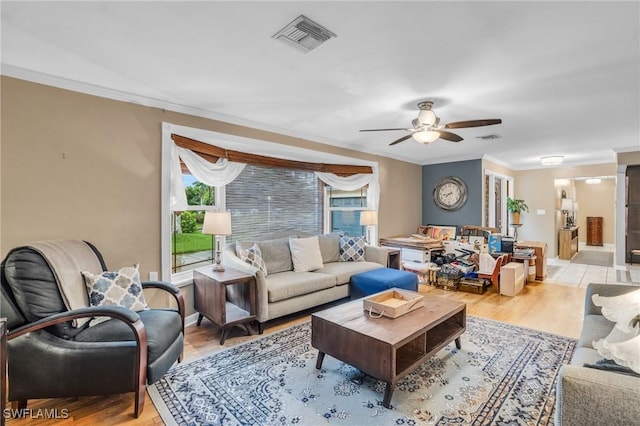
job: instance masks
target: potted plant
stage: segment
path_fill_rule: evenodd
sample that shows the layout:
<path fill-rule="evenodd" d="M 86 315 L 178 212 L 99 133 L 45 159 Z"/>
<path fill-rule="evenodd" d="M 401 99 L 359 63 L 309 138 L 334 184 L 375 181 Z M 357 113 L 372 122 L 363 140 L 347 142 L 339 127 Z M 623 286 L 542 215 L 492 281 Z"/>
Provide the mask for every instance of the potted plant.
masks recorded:
<path fill-rule="evenodd" d="M 520 199 L 513 199 L 509 197 L 507 199 L 507 209 L 512 215 L 512 219 L 511 224 L 520 224 L 520 212 L 526 212 L 530 211 L 528 207 L 524 200 Z"/>

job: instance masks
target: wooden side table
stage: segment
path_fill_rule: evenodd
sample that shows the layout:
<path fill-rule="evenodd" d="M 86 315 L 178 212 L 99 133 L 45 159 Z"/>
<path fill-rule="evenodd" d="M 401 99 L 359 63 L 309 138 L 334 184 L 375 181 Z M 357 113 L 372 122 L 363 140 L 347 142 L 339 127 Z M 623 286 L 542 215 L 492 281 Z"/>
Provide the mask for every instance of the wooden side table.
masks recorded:
<path fill-rule="evenodd" d="M 401 251 L 400 249 L 392 248 L 387 248 L 387 265 L 385 265 L 389 268 L 397 269 L 401 269 Z"/>
<path fill-rule="evenodd" d="M 235 326 L 243 326 L 249 334 L 253 334 L 247 323 L 254 321 L 256 317 L 256 282 L 253 276 L 231 268 L 227 268 L 222 272 L 213 271 L 212 265 L 194 270 L 194 296 L 195 308 L 199 313 L 197 324 L 199 326 L 204 316 L 221 328 L 220 345 L 224 344 L 228 329 Z"/>

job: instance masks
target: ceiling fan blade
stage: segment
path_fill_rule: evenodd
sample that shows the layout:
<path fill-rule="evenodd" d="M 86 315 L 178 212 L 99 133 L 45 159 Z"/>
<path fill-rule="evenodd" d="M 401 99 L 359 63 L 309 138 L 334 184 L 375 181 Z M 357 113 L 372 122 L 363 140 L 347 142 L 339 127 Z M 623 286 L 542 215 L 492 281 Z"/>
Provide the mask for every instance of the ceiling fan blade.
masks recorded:
<path fill-rule="evenodd" d="M 391 146 L 397 144 L 406 140 L 412 137 L 412 134 L 411 134 L 404 136 L 400 138 L 389 144 L 389 146 Z"/>
<path fill-rule="evenodd" d="M 503 123 L 501 119 L 485 119 L 483 120 L 473 120 L 454 122 L 446 124 L 443 128 L 451 129 L 464 128 L 485 126 L 499 124 Z"/>
<path fill-rule="evenodd" d="M 366 132 L 383 131 L 390 131 L 403 130 L 408 131 L 406 130 L 411 130 L 413 129 L 401 128 L 385 128 L 383 129 L 362 129 L 358 131 L 362 132 Z"/>
<path fill-rule="evenodd" d="M 440 134 L 440 138 L 449 141 L 454 142 L 458 142 L 463 140 L 463 138 L 456 134 L 449 132 L 441 130 L 437 130 Z"/>

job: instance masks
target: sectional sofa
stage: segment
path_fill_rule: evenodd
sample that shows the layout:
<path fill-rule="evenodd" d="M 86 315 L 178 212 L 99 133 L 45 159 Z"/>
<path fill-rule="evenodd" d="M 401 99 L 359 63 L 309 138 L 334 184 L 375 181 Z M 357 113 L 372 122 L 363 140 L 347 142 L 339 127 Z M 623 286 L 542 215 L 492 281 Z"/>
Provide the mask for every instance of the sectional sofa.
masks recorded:
<path fill-rule="evenodd" d="M 592 296 L 596 294 L 606 297 L 618 296 L 639 289 L 635 286 L 604 284 L 592 284 L 587 287 L 585 302 L 585 311 L 581 335 L 570 363 L 562 367 L 558 378 L 555 419 L 556 426 L 613 425 L 619 426 L 640 424 L 640 377 L 629 371 L 621 372 L 615 370 L 627 370 L 613 364 L 602 364 L 603 356 L 593 347 L 593 342 L 604 338 L 610 334 L 615 324 L 604 317 L 601 308 L 593 303 Z"/>
<path fill-rule="evenodd" d="M 261 332 L 266 321 L 350 296 L 349 284 L 351 275 L 387 266 L 387 249 L 368 245 L 364 246 L 364 259 L 360 261 L 340 261 L 340 237 L 337 233 L 317 236 L 322 260 L 320 268 L 302 272 L 296 271 L 290 245 L 290 239 L 303 239 L 311 236 L 304 233 L 293 233 L 283 237 L 256 241 L 245 241 L 225 244 L 222 253 L 223 265 L 255 275 L 257 284 L 256 293 L 256 317 Z M 242 259 L 240 254 L 255 245 L 259 247 L 266 272 Z"/>

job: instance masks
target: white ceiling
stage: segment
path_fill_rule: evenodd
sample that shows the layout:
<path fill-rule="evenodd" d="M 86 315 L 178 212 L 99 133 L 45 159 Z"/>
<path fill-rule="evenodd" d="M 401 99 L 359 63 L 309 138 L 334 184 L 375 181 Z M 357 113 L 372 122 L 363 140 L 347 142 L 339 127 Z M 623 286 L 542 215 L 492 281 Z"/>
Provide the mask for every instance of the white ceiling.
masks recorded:
<path fill-rule="evenodd" d="M 640 2 L 612 2 L 376 1 L 132 2 L 2 2 L 2 73 L 11 76 L 211 117 L 422 164 L 481 158 L 485 155 L 514 169 L 538 168 L 541 155 L 564 155 L 566 164 L 591 164 L 615 161 L 615 153 L 640 149 Z M 503 125 L 453 130 L 466 140 L 456 143 L 440 140 L 424 146 L 411 139 L 390 148 L 387 144 L 405 134 L 401 131 L 360 133 L 358 129 L 408 127 L 416 116 L 419 100 L 435 99 L 434 109 L 443 122 L 501 117 Z M 306 54 L 270 37 L 282 27 L 302 13 L 338 35 L 315 50 Z M 500 139 L 480 140 L 477 136 L 498 134 Z"/>

